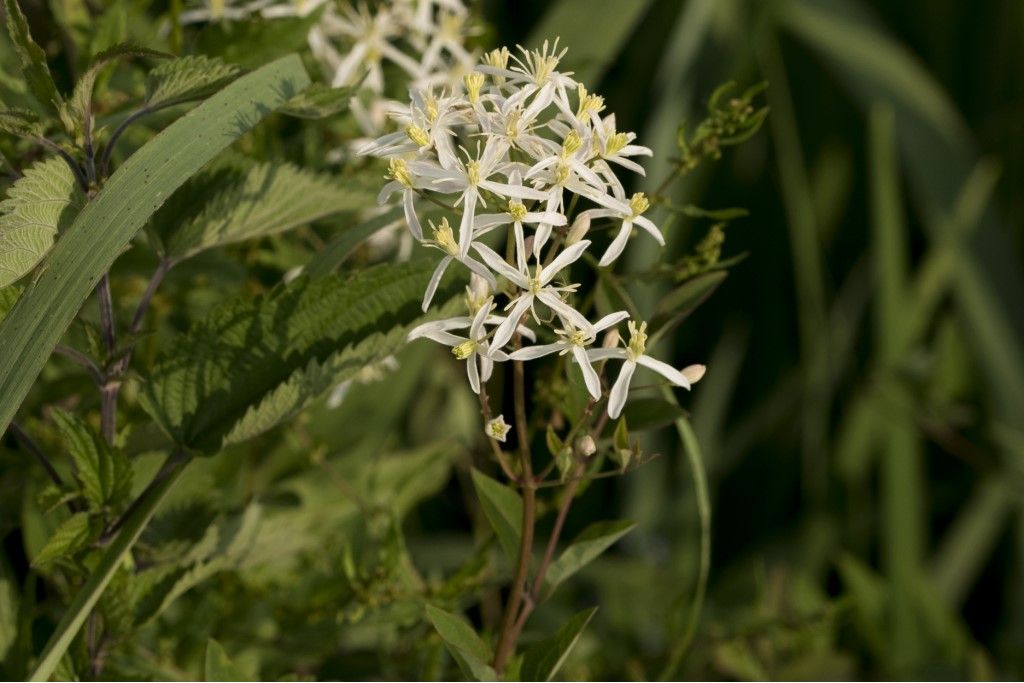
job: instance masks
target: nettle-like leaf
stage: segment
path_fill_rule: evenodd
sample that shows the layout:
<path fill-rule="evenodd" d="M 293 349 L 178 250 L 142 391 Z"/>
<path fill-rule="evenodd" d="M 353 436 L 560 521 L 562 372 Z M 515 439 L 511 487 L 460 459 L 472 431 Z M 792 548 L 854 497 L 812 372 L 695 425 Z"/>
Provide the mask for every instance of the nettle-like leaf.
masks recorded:
<path fill-rule="evenodd" d="M 235 65 L 225 64 L 222 60 L 201 55 L 193 55 L 169 60 L 162 63 L 149 72 L 146 83 L 146 107 L 152 110 L 206 97 L 234 80 L 244 72 Z"/>
<path fill-rule="evenodd" d="M 306 90 L 285 104 L 279 111 L 290 116 L 306 119 L 319 119 L 339 114 L 348 110 L 355 88 L 351 87 L 334 88 L 322 83 L 315 83 Z"/>
<path fill-rule="evenodd" d="M 211 638 L 208 642 L 205 660 L 205 681 L 244 681 L 250 678 L 229 658 L 224 649 L 217 641 Z"/>
<path fill-rule="evenodd" d="M 60 409 L 54 409 L 52 415 L 65 446 L 75 465 L 77 477 L 82 487 L 82 491 L 91 508 L 98 510 L 109 504 L 127 497 L 131 489 L 133 472 L 129 461 L 123 452 L 110 446 L 82 420 Z"/>
<path fill-rule="evenodd" d="M 55 109 L 59 108 L 63 100 L 53 80 L 48 67 L 45 53 L 31 37 L 27 21 L 16 0 L 3 0 L 5 13 L 7 18 L 7 29 L 12 45 L 20 63 L 23 75 L 31 93 L 41 104 Z"/>
<path fill-rule="evenodd" d="M 517 492 L 482 473 L 474 468 L 472 472 L 472 480 L 486 518 L 495 532 L 499 542 L 510 560 L 515 561 L 518 557 L 522 532 L 523 501 Z"/>
<path fill-rule="evenodd" d="M 432 258 L 405 264 L 373 267 L 346 279 L 336 275 L 316 280 L 301 278 L 254 300 L 241 300 L 222 306 L 180 340 L 156 366 L 141 395 L 144 406 L 163 429 L 183 447 L 210 452 L 258 434 L 291 417 L 330 386 L 353 377 L 361 369 L 381 361 L 400 349 L 410 328 L 424 319 L 418 303 L 434 265 Z M 443 300 L 454 296 L 459 286 L 453 279 L 446 279 L 440 289 Z"/>
<path fill-rule="evenodd" d="M 368 188 L 343 184 L 339 178 L 300 169 L 287 163 L 259 163 L 238 155 L 227 155 L 219 163 L 195 176 L 153 217 L 153 233 L 160 236 L 166 256 L 173 261 L 180 261 L 206 249 L 280 233 L 334 214 L 366 206 L 373 198 Z"/>
<path fill-rule="evenodd" d="M 491 649 L 476 633 L 470 624 L 460 615 L 451 613 L 431 605 L 426 605 L 427 616 L 444 642 L 447 648 L 462 670 L 471 680 L 486 681 L 497 680 L 496 673 L 488 663 L 492 656 Z"/>
<path fill-rule="evenodd" d="M 45 129 L 44 125 L 35 112 L 26 109 L 10 108 L 0 110 L 0 131 L 25 138 L 34 138 L 42 135 Z"/>
<path fill-rule="evenodd" d="M 6 199 L 0 203 L 0 287 L 4 287 L 22 277 L 35 267 L 53 245 L 56 234 L 67 226 L 86 202 L 69 167 L 60 159 L 52 158 L 32 165 L 8 190 Z"/>
<path fill-rule="evenodd" d="M 88 513 L 80 512 L 74 514 L 58 526 L 50 538 L 33 560 L 33 565 L 40 566 L 61 558 L 68 557 L 85 548 L 98 536 L 100 529 L 96 521 L 91 518 Z"/>

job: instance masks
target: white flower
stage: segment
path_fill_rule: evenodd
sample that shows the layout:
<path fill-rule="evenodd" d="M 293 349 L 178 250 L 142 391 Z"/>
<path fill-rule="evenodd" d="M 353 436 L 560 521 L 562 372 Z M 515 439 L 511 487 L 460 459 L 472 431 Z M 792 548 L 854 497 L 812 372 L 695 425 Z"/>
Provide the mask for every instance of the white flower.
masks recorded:
<path fill-rule="evenodd" d="M 486 382 L 492 374 L 494 361 L 507 361 L 508 356 L 499 350 L 490 348 L 487 338 L 486 324 L 494 305 L 492 300 L 488 299 L 486 303 L 478 310 L 470 323 L 467 338 L 450 333 L 449 329 L 455 329 L 453 320 L 426 323 L 415 328 L 407 335 L 409 340 L 425 337 L 442 344 L 452 347 L 452 352 L 457 359 L 466 361 L 467 374 L 472 390 L 479 394 L 481 380 Z M 457 326 L 464 326 L 460 318 Z"/>
<path fill-rule="evenodd" d="M 529 346 L 515 351 L 508 356 L 514 360 L 529 360 L 539 358 L 554 353 L 564 354 L 571 353 L 575 361 L 581 368 L 588 391 L 595 400 L 601 399 L 600 380 L 585 349 L 595 341 L 596 334 L 615 325 L 629 317 L 627 312 L 621 311 L 603 317 L 592 326 L 593 334 L 569 326 L 555 332 L 560 337 L 555 343 Z"/>
<path fill-rule="evenodd" d="M 640 227 L 650 234 L 663 247 L 665 243 L 664 238 L 654 223 L 642 215 L 649 207 L 649 201 L 641 191 L 633 195 L 628 204 L 621 202 L 617 208 L 592 209 L 580 213 L 587 216 L 591 219 L 606 217 L 618 218 L 622 220 L 621 226 L 616 236 L 600 259 L 599 265 L 603 267 L 608 266 L 621 255 L 629 238 L 634 225 Z"/>
<path fill-rule="evenodd" d="M 464 256 L 460 254 L 458 246 L 455 242 L 453 232 L 446 218 L 442 218 L 441 223 L 435 226 L 432 222 L 430 223 L 434 236 L 433 240 L 425 242 L 426 246 L 431 246 L 442 251 L 446 254 L 438 264 L 428 284 L 422 304 L 422 310 L 426 311 L 446 270 L 453 260 L 457 260 L 488 283 L 492 289 L 496 286 L 496 280 L 489 270 L 482 264 L 468 255 Z"/>
<path fill-rule="evenodd" d="M 533 224 L 546 223 L 557 226 L 566 225 L 566 216 L 556 212 L 534 212 L 528 211 L 525 205 L 517 200 L 510 200 L 504 213 L 484 214 L 476 216 L 474 224 L 476 239 L 501 225 L 513 224 L 515 238 L 518 266 L 521 271 L 526 270 L 526 250 L 523 224 Z"/>
<path fill-rule="evenodd" d="M 588 350 L 587 354 L 591 361 L 618 359 L 625 360 L 609 395 L 608 410 L 609 417 L 615 419 L 620 415 L 626 401 L 631 380 L 637 365 L 642 365 L 660 374 L 674 384 L 688 389 L 692 386 L 690 380 L 681 372 L 668 364 L 645 355 L 647 335 L 646 324 L 642 322 L 639 327 L 631 320 L 628 325 L 631 336 L 627 347 L 605 348 Z"/>
<path fill-rule="evenodd" d="M 403 159 L 396 157 L 389 160 L 389 168 L 386 176 L 392 179 L 382 189 L 378 196 L 378 204 L 384 204 L 396 192 L 401 192 L 403 197 L 403 206 L 405 219 L 411 233 L 418 240 L 423 240 L 422 228 L 415 210 L 414 200 L 415 192 L 415 181 L 410 172 L 407 164 Z"/>
<path fill-rule="evenodd" d="M 550 283 L 560 271 L 579 259 L 591 242 L 584 240 L 564 250 L 547 266 L 536 265 L 532 276 L 528 269 L 518 270 L 513 268 L 486 245 L 476 243 L 474 247 L 486 263 L 498 273 L 504 276 L 522 291 L 506 306 L 506 310 L 512 309 L 507 318 L 496 330 L 492 343 L 494 349 L 501 349 L 511 339 L 516 325 L 528 310 L 532 311 L 536 320 L 535 302 L 539 300 L 549 308 L 565 322 L 591 334 L 594 328 L 585 317 L 561 299 L 562 292 L 574 292 L 578 285 L 554 286 Z"/>
<path fill-rule="evenodd" d="M 510 430 L 511 426 L 505 422 L 503 415 L 500 415 L 488 421 L 485 426 L 485 432 L 487 436 L 501 442 L 505 442 L 507 435 Z"/>

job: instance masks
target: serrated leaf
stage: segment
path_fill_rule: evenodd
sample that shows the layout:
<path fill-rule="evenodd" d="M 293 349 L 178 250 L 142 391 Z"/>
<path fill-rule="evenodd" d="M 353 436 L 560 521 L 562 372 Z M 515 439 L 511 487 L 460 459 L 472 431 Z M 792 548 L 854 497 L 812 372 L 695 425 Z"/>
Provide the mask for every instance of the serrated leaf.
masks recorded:
<path fill-rule="evenodd" d="M 74 132 L 80 134 L 84 128 L 91 128 L 91 101 L 96 80 L 103 68 L 117 60 L 138 57 L 169 58 L 169 54 L 146 48 L 123 43 L 112 46 L 95 55 L 86 71 L 79 79 L 69 100 L 62 105 L 60 115 L 69 133 Z"/>
<path fill-rule="evenodd" d="M 11 108 L 0 110 L 0 131 L 26 138 L 34 138 L 42 135 L 44 131 L 44 126 L 34 111 L 24 109 Z"/>
<path fill-rule="evenodd" d="M 208 642 L 205 660 L 205 681 L 244 681 L 251 680 L 251 677 L 243 673 L 230 659 L 221 645 L 215 640 L 211 638 Z"/>
<path fill-rule="evenodd" d="M 472 627 L 462 616 L 451 613 L 431 605 L 426 605 L 427 616 L 444 642 L 447 648 L 466 675 L 472 679 L 480 681 L 490 681 L 497 680 L 496 673 L 488 663 L 492 657 L 491 649 L 477 634 Z"/>
<path fill-rule="evenodd" d="M 132 468 L 124 453 L 111 447 L 82 420 L 61 409 L 53 409 L 52 414 L 65 446 L 76 467 L 76 474 L 85 497 L 94 510 L 126 497 L 130 491 L 132 482 Z"/>
<path fill-rule="evenodd" d="M 48 256 L 44 268 L 0 326 L 0 429 L 5 429 L 59 341 L 102 276 L 161 204 L 185 181 L 279 105 L 305 88 L 310 82 L 299 57 L 291 55 L 243 77 L 177 120 L 126 160 L 76 218 Z M 59 656 L 40 663 L 40 671 L 51 671 Z"/>
<path fill-rule="evenodd" d="M 45 53 L 31 37 L 27 21 L 16 0 L 4 0 L 4 7 L 7 20 L 7 30 L 16 54 L 20 62 L 22 72 L 30 91 L 42 105 L 57 110 L 63 102 L 62 98 L 53 80 L 48 67 Z"/>
<path fill-rule="evenodd" d="M 52 158 L 32 165 L 8 190 L 7 198 L 0 203 L 0 287 L 4 287 L 27 274 L 39 263 L 53 245 L 57 233 L 69 225 L 86 201 L 69 167 L 61 159 Z"/>
<path fill-rule="evenodd" d="M 144 407 L 180 445 L 213 453 L 223 446 L 258 434 L 301 409 L 326 387 L 349 378 L 359 370 L 398 351 L 409 329 L 424 319 L 418 303 L 435 264 L 432 258 L 404 264 L 373 267 L 351 277 L 331 276 L 316 280 L 301 278 L 255 300 L 243 299 L 225 304 L 189 332 L 157 364 L 141 395 Z M 450 278 L 440 287 L 441 300 L 455 295 L 459 284 Z"/>
<path fill-rule="evenodd" d="M 157 109 L 205 97 L 220 89 L 240 76 L 243 72 L 239 67 L 225 63 L 219 58 L 200 55 L 191 55 L 164 62 L 149 72 L 146 82 L 146 106 L 150 109 Z"/>
<path fill-rule="evenodd" d="M 522 530 L 523 503 L 517 492 L 482 473 L 474 468 L 472 472 L 472 480 L 484 513 L 504 550 L 511 561 L 515 563 L 519 554 Z"/>
<path fill-rule="evenodd" d="M 351 87 L 334 88 L 320 83 L 314 83 L 307 90 L 288 102 L 279 111 L 290 116 L 306 119 L 319 119 L 339 114 L 348 110 L 355 88 Z"/>
<path fill-rule="evenodd" d="M 38 566 L 46 564 L 60 558 L 67 557 L 88 546 L 98 532 L 98 528 L 93 524 L 88 513 L 80 512 L 73 515 L 59 525 L 50 538 L 33 560 L 33 565 Z"/>
<path fill-rule="evenodd" d="M 519 680 L 526 681 L 552 681 L 575 646 L 584 630 L 599 608 L 595 607 L 576 614 L 551 637 L 533 645 L 525 652 Z"/>
<path fill-rule="evenodd" d="M 550 591 L 595 559 L 637 525 L 632 522 L 621 520 L 599 522 L 586 527 L 549 567 L 545 579 Z"/>
<path fill-rule="evenodd" d="M 188 183 L 153 217 L 153 229 L 162 239 L 167 257 L 178 261 L 210 248 L 280 233 L 334 214 L 362 207 L 373 201 L 372 194 L 332 176 L 300 169 L 287 163 L 259 163 L 238 155 L 230 155 L 215 166 L 200 173 Z"/>

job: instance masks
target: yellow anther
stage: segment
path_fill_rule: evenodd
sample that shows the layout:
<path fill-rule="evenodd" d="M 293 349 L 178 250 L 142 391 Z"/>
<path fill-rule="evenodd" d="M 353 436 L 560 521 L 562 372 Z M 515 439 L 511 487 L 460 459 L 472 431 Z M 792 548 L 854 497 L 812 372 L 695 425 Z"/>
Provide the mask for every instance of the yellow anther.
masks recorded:
<path fill-rule="evenodd" d="M 629 203 L 630 208 L 634 217 L 639 216 L 648 210 L 650 203 L 646 196 L 643 192 L 638 192 L 633 194 Z"/>
<path fill-rule="evenodd" d="M 526 216 L 528 212 L 526 206 L 521 202 L 514 200 L 510 200 L 508 204 L 507 211 L 514 221 L 522 221 Z"/>
<path fill-rule="evenodd" d="M 455 257 L 459 252 L 459 246 L 455 239 L 453 231 L 446 217 L 441 219 L 441 223 L 436 226 L 431 222 L 430 224 L 433 231 L 434 241 L 449 254 Z"/>
<path fill-rule="evenodd" d="M 507 47 L 501 47 L 503 48 L 493 50 L 487 53 L 483 57 L 484 63 L 492 67 L 506 69 L 508 64 L 510 53 Z"/>
<path fill-rule="evenodd" d="M 410 140 L 414 142 L 417 146 L 422 147 L 426 146 L 430 144 L 430 139 L 428 133 L 422 128 L 414 124 L 407 127 L 405 131 Z"/>
<path fill-rule="evenodd" d="M 464 82 L 467 92 L 468 99 L 474 104 L 478 102 L 481 90 L 485 81 L 485 75 L 477 72 L 472 72 L 464 76 Z"/>
<path fill-rule="evenodd" d="M 460 360 L 465 360 L 471 356 L 476 351 L 478 344 L 475 340 L 467 340 L 453 347 L 452 352 L 455 357 Z"/>
<path fill-rule="evenodd" d="M 466 173 L 470 184 L 475 186 L 481 181 L 479 162 L 475 160 L 471 160 L 466 163 Z"/>
<path fill-rule="evenodd" d="M 413 185 L 412 177 L 405 160 L 395 157 L 389 160 L 387 176 L 407 187 L 411 188 Z"/>
<path fill-rule="evenodd" d="M 556 166 L 555 173 L 555 185 L 563 185 L 568 179 L 570 175 L 570 169 L 568 165 L 564 163 L 560 163 Z"/>
<path fill-rule="evenodd" d="M 629 141 L 627 133 L 620 132 L 612 134 L 608 137 L 606 145 L 605 155 L 610 156 L 615 155 L 625 147 Z"/>
<path fill-rule="evenodd" d="M 602 111 L 605 107 L 604 102 L 604 98 L 598 95 L 589 94 L 583 84 L 578 84 L 577 89 L 579 102 L 577 110 L 577 116 L 581 121 L 585 121 L 593 114 Z"/>
<path fill-rule="evenodd" d="M 425 102 L 425 111 L 430 122 L 432 123 L 437 120 L 439 112 L 437 99 L 432 95 L 427 98 Z"/>
<path fill-rule="evenodd" d="M 566 156 L 571 155 L 581 148 L 582 144 L 582 139 L 578 132 L 574 129 L 568 133 L 563 141 L 563 154 Z"/>
<path fill-rule="evenodd" d="M 646 322 L 641 322 L 638 327 L 634 321 L 630 321 L 626 324 L 630 333 L 630 339 L 626 351 L 628 360 L 635 362 L 638 358 L 644 354 L 648 335 L 646 333 Z"/>

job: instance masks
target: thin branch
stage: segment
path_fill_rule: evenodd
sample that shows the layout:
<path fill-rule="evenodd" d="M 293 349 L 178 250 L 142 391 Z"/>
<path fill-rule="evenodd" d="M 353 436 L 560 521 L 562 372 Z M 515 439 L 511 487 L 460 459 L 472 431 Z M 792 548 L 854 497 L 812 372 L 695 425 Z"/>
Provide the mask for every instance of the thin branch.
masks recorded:
<path fill-rule="evenodd" d="M 36 136 L 35 141 L 54 152 L 64 160 L 74 175 L 78 183 L 80 188 L 84 193 L 88 193 L 89 189 L 89 183 L 83 170 L 71 155 L 61 147 L 52 141 L 42 136 Z"/>
<path fill-rule="evenodd" d="M 516 636 L 515 629 L 517 617 L 523 597 L 532 553 L 534 530 L 536 515 L 536 498 L 535 481 L 533 475 L 526 412 L 524 367 L 522 361 L 513 361 L 513 382 L 515 409 L 515 420 L 523 474 L 521 479 L 523 487 L 523 511 L 521 537 L 517 569 L 508 597 L 493 665 L 499 676 L 503 673 L 505 666 L 515 647 Z M 517 333 L 514 344 L 519 347 L 521 341 Z"/>
<path fill-rule="evenodd" d="M 110 543 L 124 525 L 142 505 L 147 503 L 153 492 L 157 490 L 166 479 L 178 470 L 181 463 L 190 457 L 185 451 L 175 450 L 167 458 L 159 470 L 147 486 L 119 517 L 109 525 L 97 542 L 98 546 L 104 546 Z"/>
<path fill-rule="evenodd" d="M 55 347 L 55 352 L 66 357 L 87 371 L 98 387 L 102 387 L 106 380 L 102 371 L 87 355 L 82 352 L 67 345 L 60 344 Z"/>
<path fill-rule="evenodd" d="M 130 125 L 143 116 L 154 111 L 147 107 L 143 107 L 124 118 L 114 131 L 105 146 L 99 166 L 99 176 L 104 179 L 108 176 L 109 164 L 113 150 L 119 139 Z"/>
<path fill-rule="evenodd" d="M 512 469 L 503 451 L 495 439 L 489 437 L 487 439 L 490 444 L 494 456 L 506 476 L 514 483 L 518 483 L 519 479 Z M 486 425 L 492 419 L 486 387 L 486 383 L 481 381 L 478 397 L 481 405 L 481 414 Z"/>
<path fill-rule="evenodd" d="M 101 333 L 108 356 L 113 356 L 116 350 L 116 330 L 109 276 L 109 272 L 101 278 L 96 290 L 99 303 L 101 323 Z M 108 443 L 113 444 L 116 434 L 117 395 L 120 387 L 120 379 L 108 377 L 101 387 L 101 431 L 104 438 Z"/>
<path fill-rule="evenodd" d="M 63 490 L 65 487 L 64 481 L 42 449 L 31 437 L 28 433 L 24 431 L 17 422 L 12 421 L 9 425 L 9 430 L 21 447 L 35 457 L 57 487 Z"/>

